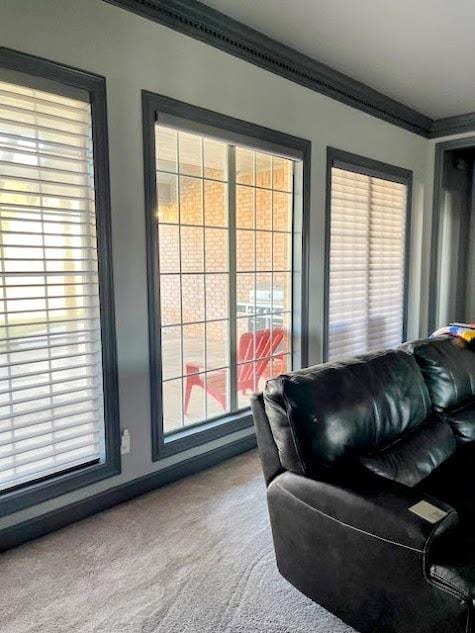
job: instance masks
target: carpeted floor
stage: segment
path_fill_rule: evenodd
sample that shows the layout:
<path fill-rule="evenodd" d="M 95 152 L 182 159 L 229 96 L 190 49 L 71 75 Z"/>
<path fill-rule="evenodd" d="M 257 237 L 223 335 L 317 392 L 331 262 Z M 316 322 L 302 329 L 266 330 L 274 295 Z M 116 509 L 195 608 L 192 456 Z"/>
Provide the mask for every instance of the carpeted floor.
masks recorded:
<path fill-rule="evenodd" d="M 6 553 L 0 555 L 0 629 L 2 633 L 343 633 L 352 633 L 352 629 L 299 593 L 278 574 L 273 555 L 263 484 L 257 454 L 253 451 L 219 466 L 136 499 Z"/>

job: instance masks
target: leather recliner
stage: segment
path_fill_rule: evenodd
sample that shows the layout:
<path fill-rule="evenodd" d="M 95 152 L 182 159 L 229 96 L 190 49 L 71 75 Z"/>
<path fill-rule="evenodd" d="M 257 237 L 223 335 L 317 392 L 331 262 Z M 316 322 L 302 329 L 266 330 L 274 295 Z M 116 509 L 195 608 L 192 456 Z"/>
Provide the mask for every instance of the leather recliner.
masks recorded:
<path fill-rule="evenodd" d="M 423 374 L 430 396 L 435 411 L 450 424 L 458 441 L 464 443 L 475 441 L 475 352 L 467 346 L 465 342 L 451 336 L 443 336 L 435 338 L 410 342 L 404 347 L 413 353 Z"/>
<path fill-rule="evenodd" d="M 407 350 L 394 350 L 363 356 L 349 361 L 312 367 L 269 380 L 262 395 L 254 395 L 252 402 L 257 438 L 267 489 L 267 497 L 278 568 L 284 577 L 301 591 L 362 633 L 471 633 L 475 579 L 475 520 L 471 519 L 475 505 L 472 477 L 475 470 L 473 443 L 459 446 L 448 420 L 433 409 L 428 387 L 414 355 Z M 429 515 L 419 516 L 420 502 L 428 503 Z"/>

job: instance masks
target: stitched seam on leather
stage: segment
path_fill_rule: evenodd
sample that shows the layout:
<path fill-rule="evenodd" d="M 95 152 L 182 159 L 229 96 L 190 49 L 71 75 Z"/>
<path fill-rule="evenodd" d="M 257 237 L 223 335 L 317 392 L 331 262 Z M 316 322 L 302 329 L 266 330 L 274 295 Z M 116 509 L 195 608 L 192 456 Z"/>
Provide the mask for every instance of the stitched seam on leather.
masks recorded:
<path fill-rule="evenodd" d="M 431 421 L 430 417 L 422 423 L 417 426 L 411 428 L 400 436 L 395 438 L 392 442 L 377 452 L 377 456 L 381 455 L 392 448 L 403 440 L 410 438 L 411 435 L 415 435 L 417 431 L 423 430 Z"/>
<path fill-rule="evenodd" d="M 285 380 L 281 379 L 281 383 L 282 395 L 284 401 L 286 405 L 287 414 L 287 418 L 289 422 L 289 426 L 296 454 L 301 468 L 303 473 L 307 475 L 307 470 L 304 462 L 301 455 L 296 437 L 294 426 L 291 413 L 291 409 L 288 397 L 287 396 L 283 387 L 283 381 Z"/>
<path fill-rule="evenodd" d="M 367 383 L 365 383 L 361 380 L 360 376 L 357 376 L 358 381 L 360 382 L 367 391 L 371 398 L 373 413 L 374 413 L 373 424 L 373 431 L 374 443 L 375 449 L 379 444 L 379 438 L 377 435 L 377 428 L 381 428 L 381 417 L 377 406 L 376 399 L 372 393 L 371 393 L 367 387 Z"/>
<path fill-rule="evenodd" d="M 372 420 L 374 442 L 374 446 L 376 449 L 378 442 L 377 443 L 376 431 L 377 426 L 376 417 L 380 422 L 380 416 L 377 407 L 375 398 L 367 387 L 367 383 L 362 380 L 358 373 L 351 372 L 353 377 L 361 386 L 361 391 L 366 391 L 371 399 L 371 403 L 374 415 L 373 422 Z M 383 356 L 387 352 L 381 352 L 380 354 L 374 355 L 373 359 L 374 358 L 379 358 Z M 359 361 L 350 367 L 352 368 L 360 366 L 363 362 Z"/>
<path fill-rule="evenodd" d="M 450 595 L 454 597 L 458 600 L 470 600 L 470 597 L 463 596 L 460 591 L 453 589 L 450 585 L 446 584 L 437 578 L 431 577 L 428 580 L 429 584 L 430 584 Z"/>
<path fill-rule="evenodd" d="M 424 548 L 424 567 L 425 565 L 426 559 L 429 549 L 429 548 L 436 533 L 444 524 L 449 522 L 452 517 L 457 515 L 456 510 L 452 509 L 448 511 L 448 512 L 446 517 L 442 519 L 439 523 L 435 524 L 430 533 L 425 543 Z"/>
<path fill-rule="evenodd" d="M 457 386 L 457 382 L 455 378 L 455 375 L 450 366 L 450 363 L 447 364 L 447 365 L 454 387 L 456 401 L 458 401 L 459 398 Z M 439 352 L 440 356 L 442 356 L 441 352 Z M 452 345 L 452 340 L 451 343 Z"/>
<path fill-rule="evenodd" d="M 469 379 L 470 385 L 470 389 L 472 397 L 473 397 L 474 391 L 474 383 L 472 378 L 472 374 L 468 368 L 467 370 L 467 374 Z M 467 345 L 466 343 L 464 347 L 465 351 L 469 351 L 467 347 Z"/>
<path fill-rule="evenodd" d="M 425 406 L 427 411 L 428 408 L 430 413 L 431 406 L 431 397 L 428 389 L 425 383 L 423 373 L 416 360 L 414 362 L 421 378 L 418 382 L 419 388 L 420 393 Z M 424 392 L 423 385 L 425 385 L 425 390 Z"/>
<path fill-rule="evenodd" d="M 423 550 L 394 541 L 359 528 L 334 517 L 319 509 L 314 507 L 301 499 L 281 486 L 276 482 L 274 482 L 274 486 L 278 487 L 283 492 L 287 495 L 295 499 L 313 511 L 343 526 L 387 543 L 393 545 L 407 549 L 424 555 L 424 550 Z"/>
<path fill-rule="evenodd" d="M 469 402 L 466 402 L 457 407 L 452 409 L 447 413 L 447 411 L 442 412 L 444 413 L 446 417 L 450 417 L 454 415 L 455 414 L 457 414 L 467 408 L 468 405 L 472 403 L 473 399 Z"/>
<path fill-rule="evenodd" d="M 376 429 L 379 428 L 381 429 L 381 416 L 377 404 L 376 399 L 372 394 L 372 406 L 374 413 L 373 426 L 374 444 L 376 448 L 379 444 L 379 438 L 377 435 Z"/>
<path fill-rule="evenodd" d="M 436 576 L 435 578 L 430 573 L 427 563 L 429 549 L 437 531 L 454 516 L 458 516 L 456 510 L 451 509 L 443 520 L 434 526 L 425 542 L 423 556 L 423 572 L 428 582 L 437 586 L 439 584 L 446 592 L 456 596 L 458 598 L 462 597 L 467 599 L 467 596 L 463 592 Z"/>
<path fill-rule="evenodd" d="M 470 594 L 459 587 L 457 585 L 453 584 L 445 578 L 442 577 L 435 572 L 433 572 L 433 577 L 435 577 L 439 583 L 453 590 L 457 595 L 467 599 L 471 598 Z"/>

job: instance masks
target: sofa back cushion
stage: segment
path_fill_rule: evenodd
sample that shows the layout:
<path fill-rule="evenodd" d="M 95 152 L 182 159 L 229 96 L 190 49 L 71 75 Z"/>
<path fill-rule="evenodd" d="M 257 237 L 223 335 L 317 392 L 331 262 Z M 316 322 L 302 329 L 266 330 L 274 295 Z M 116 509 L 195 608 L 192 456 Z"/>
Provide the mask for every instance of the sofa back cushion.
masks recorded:
<path fill-rule="evenodd" d="M 459 407 L 475 398 L 475 352 L 468 348 L 465 342 L 453 337 L 443 336 L 435 338 L 412 342 L 407 345 L 414 355 L 422 371 L 434 408 L 438 411 L 443 412 L 449 409 Z"/>
<path fill-rule="evenodd" d="M 414 358 L 402 350 L 392 350 L 363 356 L 343 362 L 324 364 L 288 374 L 268 381 L 264 393 L 265 408 L 282 465 L 285 469 L 302 474 L 317 473 L 321 467 L 331 467 L 373 453 L 424 422 L 430 413 L 430 399 L 422 375 Z"/>

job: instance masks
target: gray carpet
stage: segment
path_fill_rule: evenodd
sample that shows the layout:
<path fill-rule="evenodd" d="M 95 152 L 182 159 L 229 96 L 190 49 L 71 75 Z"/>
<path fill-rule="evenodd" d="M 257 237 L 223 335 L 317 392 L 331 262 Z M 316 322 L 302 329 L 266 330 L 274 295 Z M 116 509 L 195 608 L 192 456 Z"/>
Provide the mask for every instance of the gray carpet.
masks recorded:
<path fill-rule="evenodd" d="M 277 572 L 273 554 L 263 484 L 256 453 L 251 452 L 212 469 L 121 505 L 6 553 L 0 556 L 0 630 L 4 633 L 261 633 L 352 633 L 352 629 L 296 591 Z"/>

